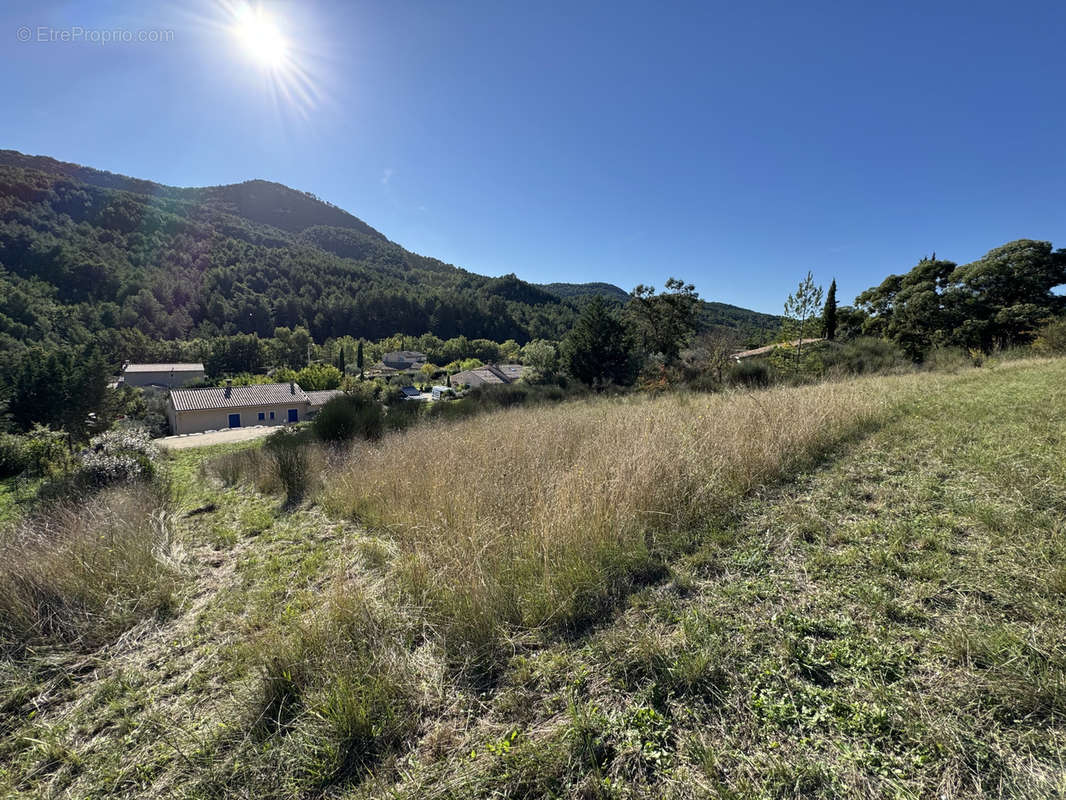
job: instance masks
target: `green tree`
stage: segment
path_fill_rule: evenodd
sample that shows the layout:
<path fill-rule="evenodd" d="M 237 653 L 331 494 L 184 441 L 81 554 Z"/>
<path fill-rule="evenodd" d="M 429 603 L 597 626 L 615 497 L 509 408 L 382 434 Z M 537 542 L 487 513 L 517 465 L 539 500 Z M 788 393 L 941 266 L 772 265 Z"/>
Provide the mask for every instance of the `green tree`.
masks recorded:
<path fill-rule="evenodd" d="M 962 266 L 932 257 L 923 259 L 905 275 L 890 275 L 881 284 L 862 293 L 856 300 L 857 307 L 867 315 L 863 332 L 894 340 L 911 358 L 920 359 L 931 347 L 946 345 L 988 349 L 998 344 L 1009 345 L 1030 340 L 1043 321 L 1062 312 L 1066 300 L 1051 290 L 1066 282 L 1066 251 L 1053 251 L 1049 242 L 1017 240 L 992 250 L 979 260 Z"/>
<path fill-rule="evenodd" d="M 14 423 L 23 430 L 29 430 L 35 423 L 64 430 L 72 441 L 85 439 L 94 420 L 92 416 L 103 409 L 107 389 L 108 367 L 99 351 L 93 347 L 86 347 L 72 353 L 67 349 L 47 352 L 37 348 L 27 350 L 22 357 L 14 379 L 8 410 Z"/>
<path fill-rule="evenodd" d="M 952 294 L 948 292 L 951 278 L 957 268 L 954 262 L 937 259 L 935 254 L 923 259 L 905 275 L 890 275 L 878 286 L 864 292 L 856 298 L 856 306 L 867 315 L 862 329 L 865 334 L 889 339 L 896 342 L 911 359 L 918 360 L 932 346 L 949 343 L 954 329 L 959 321 L 951 306 Z"/>
<path fill-rule="evenodd" d="M 802 358 L 802 339 L 810 333 L 811 322 L 815 317 L 822 305 L 823 291 L 821 287 L 815 285 L 812 272 L 808 271 L 807 275 L 800 283 L 795 293 L 790 294 L 784 305 L 784 331 L 789 340 L 794 336 L 797 340 L 797 362 Z"/>
<path fill-rule="evenodd" d="M 521 353 L 522 362 L 531 374 L 526 379 L 533 383 L 551 379 L 556 370 L 558 357 L 556 347 L 549 341 L 538 339 L 528 343 L 522 348 Z"/>
<path fill-rule="evenodd" d="M 1050 242 L 1023 239 L 1011 242 L 990 251 L 979 260 L 957 268 L 950 278 L 948 300 L 954 307 L 955 314 L 962 320 L 959 332 L 965 338 L 957 342 L 965 346 L 988 348 L 998 344 L 1009 345 L 1030 340 L 1043 320 L 1062 312 L 1066 299 L 1051 291 L 1066 282 L 1066 251 L 1053 252 Z"/>
<path fill-rule="evenodd" d="M 838 324 L 837 317 L 836 282 L 834 278 L 831 282 L 827 295 L 825 305 L 823 311 L 823 326 L 825 338 L 830 341 L 836 339 L 837 325 Z"/>
<path fill-rule="evenodd" d="M 339 350 L 337 362 L 337 368 L 343 376 L 346 372 L 346 366 L 345 349 L 343 345 L 342 345 Z"/>
<path fill-rule="evenodd" d="M 357 368 L 359 371 L 360 380 L 364 379 L 364 344 L 362 339 L 360 339 L 357 346 L 357 351 L 356 358 Z"/>
<path fill-rule="evenodd" d="M 570 375 L 588 385 L 599 387 L 609 384 L 630 385 L 635 380 L 638 368 L 632 336 L 627 326 L 607 309 L 602 298 L 596 295 L 585 306 L 574 326 L 561 342 L 561 363 Z"/>
<path fill-rule="evenodd" d="M 676 361 L 680 351 L 688 342 L 695 330 L 699 308 L 699 298 L 693 285 L 671 277 L 666 281 L 666 291 L 655 295 L 655 287 L 641 284 L 634 288 L 627 311 L 633 320 L 644 355 L 661 354 L 668 363 Z"/>

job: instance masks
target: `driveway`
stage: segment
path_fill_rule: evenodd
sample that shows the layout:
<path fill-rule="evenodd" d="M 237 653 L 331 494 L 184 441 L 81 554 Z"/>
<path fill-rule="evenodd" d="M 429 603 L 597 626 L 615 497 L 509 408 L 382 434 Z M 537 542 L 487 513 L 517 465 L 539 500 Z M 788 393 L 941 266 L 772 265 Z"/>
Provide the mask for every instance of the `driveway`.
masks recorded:
<path fill-rule="evenodd" d="M 282 426 L 255 426 L 229 429 L 211 432 L 164 437 L 154 440 L 154 443 L 164 448 L 173 450 L 200 447 L 244 441 L 262 437 L 279 430 Z"/>

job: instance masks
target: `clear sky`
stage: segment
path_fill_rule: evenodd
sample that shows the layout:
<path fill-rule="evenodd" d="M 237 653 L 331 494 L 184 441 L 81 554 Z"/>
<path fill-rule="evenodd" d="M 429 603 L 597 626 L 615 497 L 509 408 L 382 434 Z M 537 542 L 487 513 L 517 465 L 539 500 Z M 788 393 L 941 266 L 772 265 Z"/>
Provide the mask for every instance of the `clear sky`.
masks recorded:
<path fill-rule="evenodd" d="M 824 284 L 837 277 L 841 302 L 931 253 L 964 263 L 1013 238 L 1038 238 L 1066 247 L 1066 2 L 631 2 L 407 0 L 264 2 L 259 21 L 229 2 L 127 0 L 64 2 L 7 0 L 0 9 L 0 146 L 184 187 L 265 178 L 305 190 L 346 209 L 409 249 L 485 274 L 515 273 L 531 282 L 608 280 L 627 289 L 674 275 L 695 283 L 702 296 L 774 313 L 808 268 Z"/>

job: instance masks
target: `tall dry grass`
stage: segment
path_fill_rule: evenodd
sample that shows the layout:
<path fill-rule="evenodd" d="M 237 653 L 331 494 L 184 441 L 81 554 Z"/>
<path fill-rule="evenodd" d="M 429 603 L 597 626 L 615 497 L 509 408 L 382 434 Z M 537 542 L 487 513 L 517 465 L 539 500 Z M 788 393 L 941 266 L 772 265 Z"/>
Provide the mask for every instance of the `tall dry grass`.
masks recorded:
<path fill-rule="evenodd" d="M 60 640 L 89 650 L 113 638 L 138 621 L 172 607 L 177 576 L 170 562 L 171 528 L 163 489 L 142 484 L 106 490 L 86 501 L 54 503 L 0 533 L 0 550 L 5 555 L 0 565 L 0 650 L 7 650 L 42 641 Z"/>
<path fill-rule="evenodd" d="M 633 584 L 659 574 L 664 556 L 682 549 L 716 514 L 727 510 L 739 497 L 806 464 L 846 438 L 873 424 L 888 407 L 881 378 L 753 393 L 629 397 L 506 411 L 454 424 L 418 427 L 380 442 L 357 445 L 346 470 L 322 493 L 325 508 L 388 530 L 402 548 L 399 578 L 424 604 L 453 658 L 489 669 L 512 636 L 539 626 L 573 628 L 593 619 Z"/>

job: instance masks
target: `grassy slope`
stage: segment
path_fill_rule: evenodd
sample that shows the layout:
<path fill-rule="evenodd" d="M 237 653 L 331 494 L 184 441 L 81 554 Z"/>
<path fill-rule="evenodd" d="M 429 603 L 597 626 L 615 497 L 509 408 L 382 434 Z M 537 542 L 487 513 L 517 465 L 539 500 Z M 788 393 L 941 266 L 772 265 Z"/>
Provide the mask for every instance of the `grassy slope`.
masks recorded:
<path fill-rule="evenodd" d="M 1066 475 L 1061 445 L 1066 434 L 1066 361 L 1014 365 L 923 379 L 927 394 L 909 399 L 886 424 L 815 471 L 749 498 L 712 526 L 697 551 L 671 561 L 668 578 L 630 595 L 626 608 L 578 636 L 553 636 L 512 659 L 496 684 L 478 689 L 438 671 L 421 635 L 363 665 L 381 672 L 411 670 L 423 677 L 412 705 L 378 705 L 390 713 L 400 707 L 414 722 L 394 725 L 400 760 L 379 759 L 369 781 L 322 782 L 313 773 L 337 754 L 319 752 L 313 726 L 303 736 L 262 734 L 255 721 L 271 691 L 261 678 L 264 653 L 283 654 L 300 640 L 304 659 L 325 658 L 304 620 L 321 605 L 343 602 L 329 589 L 356 581 L 370 596 L 396 546 L 311 508 L 282 516 L 277 499 L 202 481 L 195 452 L 178 455 L 175 470 L 183 512 L 214 502 L 219 510 L 180 519 L 187 581 L 184 611 L 164 624 L 146 622 L 103 651 L 87 655 L 41 650 L 32 661 L 0 666 L 0 790 L 27 796 L 145 795 L 248 796 L 265 784 L 279 795 L 316 785 L 342 795 L 500 796 L 1049 796 L 1064 792 L 1066 649 L 1064 642 Z M 379 628 L 419 629 L 399 607 Z M 381 609 L 369 600 L 361 614 L 376 620 Z"/>

